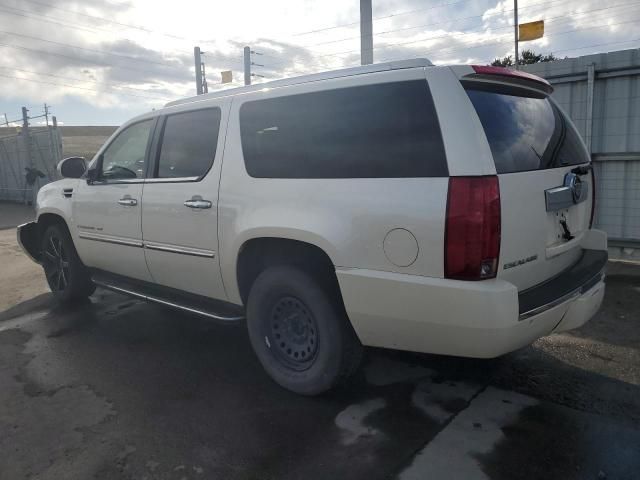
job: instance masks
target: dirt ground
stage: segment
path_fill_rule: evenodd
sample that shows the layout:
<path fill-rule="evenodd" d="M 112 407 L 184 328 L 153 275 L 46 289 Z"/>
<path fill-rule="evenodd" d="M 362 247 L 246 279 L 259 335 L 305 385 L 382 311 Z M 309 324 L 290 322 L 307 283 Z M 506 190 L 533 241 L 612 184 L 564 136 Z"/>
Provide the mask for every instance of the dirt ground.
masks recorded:
<path fill-rule="evenodd" d="M 43 293 L 48 292 L 48 288 L 40 267 L 30 260 L 22 251 L 16 242 L 16 231 L 13 227 L 19 224 L 24 223 L 33 219 L 34 213 L 31 207 L 19 204 L 1 202 L 0 207 L 0 312 Z"/>
<path fill-rule="evenodd" d="M 89 162 L 98 150 L 117 128 L 108 126 L 85 127 L 63 126 L 61 130 L 63 146 L 63 153 L 64 157 L 77 156 L 82 156 Z"/>

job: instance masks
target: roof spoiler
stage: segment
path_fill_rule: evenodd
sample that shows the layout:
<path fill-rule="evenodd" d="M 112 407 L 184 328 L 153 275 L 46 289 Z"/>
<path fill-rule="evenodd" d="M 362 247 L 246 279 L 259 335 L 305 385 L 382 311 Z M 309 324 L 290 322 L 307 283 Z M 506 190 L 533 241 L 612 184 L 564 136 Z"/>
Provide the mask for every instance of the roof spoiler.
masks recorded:
<path fill-rule="evenodd" d="M 465 80 L 494 81 L 498 81 L 524 87 L 540 90 L 549 95 L 553 92 L 553 87 L 548 81 L 538 76 L 525 72 L 502 67 L 492 66 L 471 65 L 474 73 L 463 76 Z"/>

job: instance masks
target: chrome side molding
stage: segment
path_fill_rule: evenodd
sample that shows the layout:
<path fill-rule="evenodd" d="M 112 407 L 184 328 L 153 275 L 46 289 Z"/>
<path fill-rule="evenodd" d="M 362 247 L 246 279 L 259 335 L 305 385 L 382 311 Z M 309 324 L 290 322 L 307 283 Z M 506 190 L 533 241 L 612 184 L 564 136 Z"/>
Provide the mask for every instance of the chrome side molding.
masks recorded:
<path fill-rule="evenodd" d="M 200 257 L 209 258 L 215 258 L 215 251 L 190 247 L 186 247 L 159 243 L 151 242 L 145 242 L 137 240 L 112 236 L 104 234 L 82 231 L 77 235 L 83 239 L 101 242 L 147 249 L 152 250 Z M 94 228 L 92 227 L 82 227 L 85 228 Z"/>
<path fill-rule="evenodd" d="M 161 251 L 181 254 L 209 258 L 215 258 L 215 252 L 208 250 L 201 249 L 190 247 L 186 247 L 163 244 L 151 242 L 144 242 L 144 247 L 145 249 Z"/>
<path fill-rule="evenodd" d="M 129 239 L 102 234 L 96 233 L 91 233 L 82 231 L 78 234 L 80 238 L 90 240 L 101 242 L 135 247 L 142 248 L 143 246 L 143 242 L 137 240 Z"/>

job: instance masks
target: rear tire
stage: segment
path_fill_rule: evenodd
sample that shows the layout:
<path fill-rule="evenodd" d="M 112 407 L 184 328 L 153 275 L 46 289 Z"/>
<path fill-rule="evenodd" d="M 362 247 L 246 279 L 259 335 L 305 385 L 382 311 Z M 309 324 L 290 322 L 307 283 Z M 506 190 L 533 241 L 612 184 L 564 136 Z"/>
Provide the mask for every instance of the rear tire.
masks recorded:
<path fill-rule="evenodd" d="M 339 297 L 304 271 L 290 266 L 269 267 L 259 275 L 252 286 L 247 304 L 247 322 L 250 339 L 254 350 L 265 370 L 278 384 L 296 393 L 307 395 L 315 395 L 331 389 L 356 371 L 362 356 L 362 347 L 350 324 Z"/>
<path fill-rule="evenodd" d="M 88 271 L 81 261 L 78 255 L 68 230 L 62 225 L 51 225 L 46 229 L 42 238 L 41 251 L 42 263 L 47 281 L 54 296 L 60 303 L 70 303 L 90 296 L 96 288 L 91 279 Z"/>

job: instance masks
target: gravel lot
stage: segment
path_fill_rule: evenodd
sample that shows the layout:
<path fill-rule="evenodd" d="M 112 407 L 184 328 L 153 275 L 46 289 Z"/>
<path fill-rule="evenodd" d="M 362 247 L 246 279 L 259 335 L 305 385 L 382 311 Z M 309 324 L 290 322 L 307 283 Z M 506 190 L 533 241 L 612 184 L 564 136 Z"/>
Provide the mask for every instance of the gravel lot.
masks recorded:
<path fill-rule="evenodd" d="M 370 349 L 360 372 L 349 386 L 317 398 L 302 398 L 279 388 L 263 373 L 250 348 L 244 325 L 226 326 L 100 290 L 86 303 L 70 310 L 55 306 L 46 290 L 41 269 L 18 252 L 13 229 L 0 231 L 0 449 L 0 479 L 325 479 L 329 478 L 474 479 L 639 479 L 640 465 L 640 266 L 610 263 L 605 304 L 599 315 L 579 331 L 543 338 L 532 346 L 499 359 L 483 361 Z"/>

